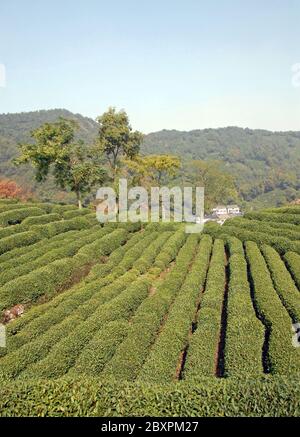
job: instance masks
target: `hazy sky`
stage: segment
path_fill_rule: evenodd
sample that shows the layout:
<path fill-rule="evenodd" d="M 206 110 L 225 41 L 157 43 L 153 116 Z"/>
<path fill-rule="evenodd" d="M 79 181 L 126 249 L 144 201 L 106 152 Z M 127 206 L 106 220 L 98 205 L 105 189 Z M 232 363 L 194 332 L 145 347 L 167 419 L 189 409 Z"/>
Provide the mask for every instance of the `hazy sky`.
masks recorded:
<path fill-rule="evenodd" d="M 6 67 L 6 88 L 0 87 L 0 113 L 56 108 L 65 108 L 94 118 L 110 106 L 127 109 L 134 128 L 147 132 L 165 128 L 185 130 L 232 125 L 275 130 L 300 130 L 300 88 L 292 85 L 292 66 L 300 62 L 300 0 L 294 0 L 147 0 L 105 0 L 14 0 L 8 1 L 0 0 L 0 63 Z"/>

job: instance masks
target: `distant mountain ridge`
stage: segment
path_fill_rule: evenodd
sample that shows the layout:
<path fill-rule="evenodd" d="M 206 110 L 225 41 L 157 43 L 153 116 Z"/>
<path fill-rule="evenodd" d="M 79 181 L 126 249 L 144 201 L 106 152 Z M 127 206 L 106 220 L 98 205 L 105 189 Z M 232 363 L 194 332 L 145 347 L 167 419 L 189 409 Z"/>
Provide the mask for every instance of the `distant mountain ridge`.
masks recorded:
<path fill-rule="evenodd" d="M 272 132 L 265 130 L 254 130 L 235 127 L 187 131 L 164 130 L 146 135 L 142 149 L 143 154 L 160 154 L 164 153 L 179 155 L 185 161 L 190 159 L 213 160 L 221 160 L 224 164 L 224 168 L 236 177 L 241 197 L 245 201 L 257 202 L 263 206 L 279 205 L 300 197 L 300 132 Z M 20 182 L 31 186 L 44 197 L 48 189 L 47 184 L 42 188 L 32 181 L 33 172 L 29 167 L 15 168 L 10 161 L 18 154 L 17 143 L 30 141 L 30 132 L 45 122 L 52 122 L 61 117 L 72 119 L 78 122 L 80 129 L 76 135 L 87 143 L 93 142 L 97 136 L 98 126 L 94 120 L 64 109 L 53 109 L 22 113 L 0 115 L 0 175 L 13 178 Z"/>

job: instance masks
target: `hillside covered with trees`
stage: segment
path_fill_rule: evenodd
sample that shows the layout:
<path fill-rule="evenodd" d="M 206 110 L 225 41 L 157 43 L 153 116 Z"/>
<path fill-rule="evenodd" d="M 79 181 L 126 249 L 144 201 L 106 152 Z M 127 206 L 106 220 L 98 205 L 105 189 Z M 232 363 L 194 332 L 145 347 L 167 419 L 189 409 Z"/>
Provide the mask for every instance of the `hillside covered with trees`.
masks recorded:
<path fill-rule="evenodd" d="M 182 161 L 182 166 L 177 178 L 173 179 L 172 183 L 188 183 L 197 180 L 197 168 L 191 164 L 191 160 L 198 160 L 198 170 L 204 173 L 203 167 L 218 168 L 214 173 L 214 185 L 221 185 L 217 182 L 224 179 L 224 174 L 228 174 L 230 185 L 234 179 L 238 201 L 253 207 L 272 206 L 278 206 L 294 201 L 300 197 L 300 132 L 282 132 L 274 133 L 269 131 L 244 129 L 233 127 L 229 128 L 197 130 L 186 132 L 164 130 L 146 135 L 141 148 L 142 155 L 165 154 L 178 155 Z M 65 201 L 74 200 L 72 194 L 57 190 L 52 177 L 42 184 L 37 184 L 34 180 L 34 174 L 29 165 L 15 167 L 12 162 L 18 155 L 18 143 L 31 142 L 30 131 L 38 128 L 45 122 L 53 123 L 62 117 L 76 121 L 79 127 L 76 131 L 76 140 L 82 140 L 87 144 L 93 144 L 97 137 L 99 127 L 96 121 L 62 109 L 54 110 L 0 115 L 0 177 L 13 179 L 43 200 Z M 205 161 L 213 162 L 212 166 Z M 204 178 L 200 177 L 197 183 Z"/>
<path fill-rule="evenodd" d="M 254 206 L 277 206 L 294 200 L 300 197 L 300 132 L 273 132 L 262 130 L 253 130 L 234 127 L 199 130 L 187 132 L 182 132 L 174 130 L 170 131 L 166 130 L 150 134 L 146 137 L 143 150 L 147 153 L 171 153 L 180 155 L 186 161 L 191 160 L 215 160 L 222 161 L 225 170 L 235 177 L 240 199 L 250 203 Z"/>

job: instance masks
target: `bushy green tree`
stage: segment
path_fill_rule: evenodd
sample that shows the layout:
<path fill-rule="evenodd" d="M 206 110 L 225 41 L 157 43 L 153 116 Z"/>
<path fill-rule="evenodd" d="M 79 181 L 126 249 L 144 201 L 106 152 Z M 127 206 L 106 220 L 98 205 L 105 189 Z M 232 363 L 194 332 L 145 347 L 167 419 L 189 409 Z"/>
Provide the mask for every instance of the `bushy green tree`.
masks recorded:
<path fill-rule="evenodd" d="M 102 184 L 106 176 L 106 172 L 101 162 L 101 158 L 82 142 L 75 142 L 74 138 L 77 125 L 71 120 L 60 118 L 57 122 L 51 123 L 46 123 L 37 129 L 33 131 L 31 135 L 34 141 L 32 144 L 19 144 L 21 154 L 15 161 L 16 165 L 30 163 L 35 169 L 35 177 L 38 182 L 42 182 L 46 180 L 51 171 L 56 183 L 60 188 L 69 190 L 75 193 L 77 198 L 79 208 L 82 208 L 82 199 L 83 195 L 89 193 L 96 184 Z"/>
<path fill-rule="evenodd" d="M 128 116 L 124 110 L 117 112 L 115 108 L 111 107 L 107 111 L 97 118 L 99 125 L 98 147 L 102 153 L 104 153 L 109 163 L 112 172 L 112 176 L 115 182 L 118 173 L 118 169 L 121 164 L 121 157 L 124 157 L 128 159 L 132 159 L 138 155 L 143 138 L 143 134 L 138 131 L 133 131 L 131 125 L 130 125 Z"/>

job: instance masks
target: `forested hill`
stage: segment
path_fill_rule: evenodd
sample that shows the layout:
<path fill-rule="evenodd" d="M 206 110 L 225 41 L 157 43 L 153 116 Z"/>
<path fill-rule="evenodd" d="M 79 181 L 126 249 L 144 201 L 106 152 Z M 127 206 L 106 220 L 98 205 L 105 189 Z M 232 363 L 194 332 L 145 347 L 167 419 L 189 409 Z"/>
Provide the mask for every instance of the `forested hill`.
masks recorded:
<path fill-rule="evenodd" d="M 174 130 L 165 130 L 150 134 L 146 137 L 143 149 L 145 153 L 168 153 L 177 154 L 186 159 L 215 160 L 220 160 L 224 162 L 225 168 L 236 177 L 239 190 L 243 199 L 249 201 L 254 199 L 258 206 L 277 205 L 300 197 L 300 132 L 272 132 L 264 130 L 253 130 L 234 127 L 226 127 L 228 128 L 196 130 L 188 132 L 182 132 Z"/>
<path fill-rule="evenodd" d="M 263 130 L 253 130 L 234 127 L 227 128 L 196 130 L 188 132 L 182 132 L 174 130 L 165 130 L 147 135 L 142 150 L 144 154 L 161 153 L 175 154 L 180 156 L 184 159 L 219 160 L 223 161 L 225 169 L 236 178 L 241 198 L 260 206 L 279 205 L 293 200 L 300 197 L 300 132 L 281 132 L 275 133 Z M 0 176 L 6 176 L 16 179 L 20 182 L 32 185 L 34 190 L 42 190 L 33 183 L 32 172 L 29 167 L 15 168 L 10 161 L 17 155 L 17 143 L 30 140 L 30 131 L 36 128 L 45 122 L 52 122 L 61 117 L 73 119 L 77 121 L 80 127 L 78 137 L 89 143 L 93 142 L 96 137 L 98 128 L 96 122 L 91 119 L 78 114 L 74 114 L 63 109 L 0 115 Z M 50 198 L 53 193 L 47 184 L 42 189 L 44 198 L 47 190 Z"/>
<path fill-rule="evenodd" d="M 18 149 L 17 144 L 21 142 L 27 142 L 31 141 L 30 132 L 46 122 L 54 122 L 60 117 L 75 120 L 79 126 L 77 137 L 84 140 L 88 143 L 93 142 L 97 134 L 98 127 L 96 122 L 79 114 L 75 114 L 63 109 L 55 109 L 53 110 L 44 110 L 24 113 L 10 114 L 0 114 L 0 177 L 6 177 L 14 179 L 20 184 L 28 187 L 39 196 L 48 200 L 69 200 L 69 196 L 64 195 L 62 192 L 58 193 L 54 183 L 50 181 L 43 184 L 38 184 L 34 181 L 33 172 L 29 165 L 16 168 L 10 161 L 18 155 Z"/>

